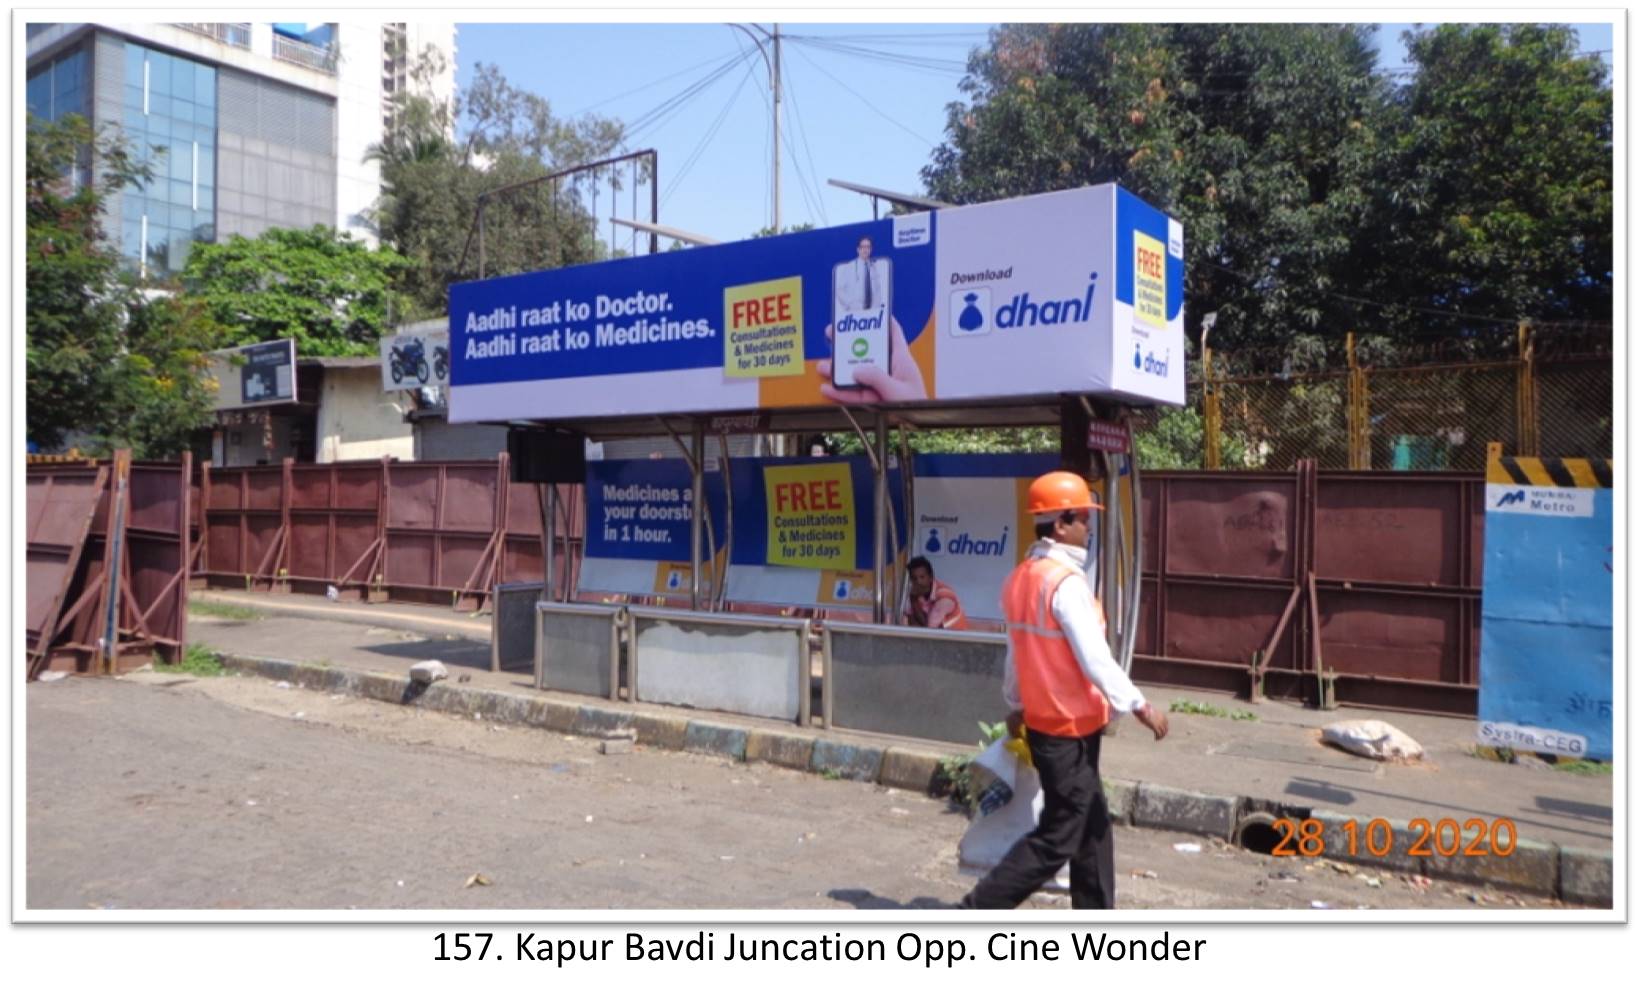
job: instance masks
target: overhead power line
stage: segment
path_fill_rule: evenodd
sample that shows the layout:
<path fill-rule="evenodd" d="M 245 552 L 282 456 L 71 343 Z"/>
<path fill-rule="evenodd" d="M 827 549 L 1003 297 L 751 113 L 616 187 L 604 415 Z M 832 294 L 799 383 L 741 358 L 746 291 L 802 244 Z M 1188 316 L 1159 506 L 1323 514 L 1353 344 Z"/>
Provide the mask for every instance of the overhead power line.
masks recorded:
<path fill-rule="evenodd" d="M 683 181 L 700 159 L 722 126 L 732 108 L 737 101 L 745 86 L 756 70 L 754 63 L 748 69 L 701 139 L 669 185 L 669 189 L 661 197 L 662 208 L 680 187 Z"/>
<path fill-rule="evenodd" d="M 859 100 L 863 104 L 885 120 L 932 148 L 939 144 L 929 140 L 884 112 L 868 99 L 815 61 L 799 47 L 794 50 L 806 61 L 816 69 Z"/>
<path fill-rule="evenodd" d="M 737 56 L 731 54 L 708 59 L 664 76 L 647 83 L 586 106 L 569 116 L 577 116 L 629 96 L 646 91 L 663 83 L 705 66 L 733 61 Z"/>

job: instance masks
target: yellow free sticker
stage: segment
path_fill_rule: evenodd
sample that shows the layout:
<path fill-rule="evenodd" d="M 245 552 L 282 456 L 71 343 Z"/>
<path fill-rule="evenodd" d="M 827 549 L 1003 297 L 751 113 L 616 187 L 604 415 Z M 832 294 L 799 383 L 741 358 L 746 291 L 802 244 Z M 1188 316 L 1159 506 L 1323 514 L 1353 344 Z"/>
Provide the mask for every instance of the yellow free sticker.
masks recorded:
<path fill-rule="evenodd" d="M 1134 232 L 1134 309 L 1137 320 L 1156 328 L 1165 328 L 1166 322 L 1166 250 L 1160 241 L 1141 232 Z"/>
<path fill-rule="evenodd" d="M 844 462 L 770 466 L 764 468 L 768 513 L 767 564 L 849 572 L 856 567 L 856 521 L 850 465 Z"/>
<path fill-rule="evenodd" d="M 724 343 L 724 373 L 729 378 L 760 378 L 798 375 L 804 373 L 803 354 L 802 285 L 800 276 L 728 287 L 724 295 L 724 326 L 727 332 Z"/>

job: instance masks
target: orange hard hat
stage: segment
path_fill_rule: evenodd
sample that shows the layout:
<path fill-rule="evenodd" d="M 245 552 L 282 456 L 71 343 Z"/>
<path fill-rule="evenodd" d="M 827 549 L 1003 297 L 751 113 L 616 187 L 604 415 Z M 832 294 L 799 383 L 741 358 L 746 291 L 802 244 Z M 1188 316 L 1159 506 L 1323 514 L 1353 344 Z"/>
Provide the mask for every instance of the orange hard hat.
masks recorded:
<path fill-rule="evenodd" d="M 1029 514 L 1037 516 L 1054 514 L 1065 511 L 1088 509 L 1099 509 L 1103 507 L 1095 502 L 1087 482 L 1077 474 L 1064 471 L 1056 471 L 1040 476 L 1031 483 L 1027 496 L 1027 507 Z"/>

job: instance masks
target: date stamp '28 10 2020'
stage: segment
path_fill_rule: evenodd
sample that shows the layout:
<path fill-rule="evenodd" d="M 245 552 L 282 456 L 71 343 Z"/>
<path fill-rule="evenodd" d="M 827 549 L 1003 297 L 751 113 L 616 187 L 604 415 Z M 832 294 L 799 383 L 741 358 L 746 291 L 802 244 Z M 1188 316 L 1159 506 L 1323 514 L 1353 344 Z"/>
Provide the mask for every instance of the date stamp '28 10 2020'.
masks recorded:
<path fill-rule="evenodd" d="M 1408 829 L 1414 839 L 1405 853 L 1413 857 L 1507 857 L 1516 851 L 1518 836 L 1513 821 L 1503 818 L 1491 821 L 1475 818 L 1461 822 L 1448 818 L 1432 821 L 1418 817 L 1409 821 Z M 1326 855 L 1326 826 L 1322 820 L 1281 818 L 1273 821 L 1273 829 L 1283 836 L 1270 853 L 1274 856 L 1316 858 Z M 1379 818 L 1363 823 L 1350 819 L 1341 824 L 1345 854 L 1332 856 L 1358 857 L 1363 853 L 1384 858 L 1394 850 L 1395 830 L 1387 821 Z"/>

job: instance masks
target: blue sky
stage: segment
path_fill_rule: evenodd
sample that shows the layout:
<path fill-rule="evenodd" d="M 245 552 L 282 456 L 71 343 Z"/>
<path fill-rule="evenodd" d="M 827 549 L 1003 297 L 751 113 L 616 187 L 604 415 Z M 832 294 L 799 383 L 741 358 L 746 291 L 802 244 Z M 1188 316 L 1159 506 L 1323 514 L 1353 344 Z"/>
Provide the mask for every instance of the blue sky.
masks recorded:
<path fill-rule="evenodd" d="M 627 24 L 461 24 L 458 37 L 458 85 L 465 87 L 477 62 L 496 64 L 513 84 L 546 96 L 559 116 L 592 111 L 637 125 L 630 147 L 659 150 L 661 223 L 722 240 L 742 238 L 771 223 L 771 112 L 767 69 L 744 33 L 722 24 Z M 870 217 L 869 199 L 828 185 L 830 177 L 913 194 L 922 190 L 920 171 L 943 136 L 947 104 L 961 97 L 958 86 L 969 50 L 985 41 L 988 24 L 784 24 L 783 64 L 781 224 L 840 224 Z M 1409 24 L 1383 24 L 1378 32 L 1379 66 L 1396 67 L 1407 64 L 1400 36 Z M 1611 50 L 1611 25 L 1578 25 L 1581 51 Z M 607 191 L 600 194 L 599 218 L 609 217 Z M 617 216 L 632 216 L 629 189 Z M 689 99 L 668 105 L 695 84 L 703 84 Z M 618 229 L 617 237 L 629 246 L 630 230 Z M 647 218 L 647 190 L 638 217 Z"/>

